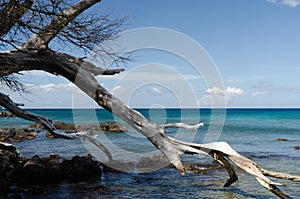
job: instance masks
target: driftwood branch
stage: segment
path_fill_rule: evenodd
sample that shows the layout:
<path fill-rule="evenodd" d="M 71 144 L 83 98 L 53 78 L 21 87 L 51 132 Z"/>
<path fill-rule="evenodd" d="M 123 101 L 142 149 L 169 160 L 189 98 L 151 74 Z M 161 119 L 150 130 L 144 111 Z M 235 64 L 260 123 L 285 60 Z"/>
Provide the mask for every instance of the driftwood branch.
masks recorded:
<path fill-rule="evenodd" d="M 223 186 L 229 186 L 238 179 L 234 169 L 234 164 L 257 179 L 260 184 L 281 198 L 290 198 L 276 187 L 281 184 L 273 182 L 265 176 L 270 176 L 299 182 L 300 177 L 268 171 L 264 170 L 254 162 L 242 156 L 233 149 L 225 142 L 219 142 L 199 144 L 185 142 L 169 137 L 165 132 L 165 128 L 184 128 L 193 130 L 202 127 L 202 123 L 194 126 L 180 123 L 161 125 L 152 122 L 148 120 L 141 114 L 137 111 L 132 109 L 105 89 L 94 77 L 98 75 L 114 75 L 124 70 L 122 69 L 107 69 L 99 68 L 88 62 L 70 55 L 53 51 L 47 47 L 49 42 L 73 20 L 85 10 L 101 0 L 82 0 L 66 9 L 46 26 L 41 28 L 39 32 L 35 34 L 21 46 L 13 50 L 0 53 L 0 76 L 10 75 L 14 73 L 26 70 L 42 70 L 53 74 L 62 76 L 72 82 L 92 99 L 100 106 L 106 109 L 119 117 L 145 136 L 156 147 L 165 155 L 168 160 L 183 176 L 186 172 L 181 161 L 181 155 L 186 154 L 202 154 L 212 157 L 225 167 L 228 172 L 230 178 Z M 66 138 L 70 138 L 81 137 L 88 140 L 93 143 L 105 152 L 110 160 L 112 157 L 108 150 L 97 140 L 92 136 L 85 132 L 81 132 L 70 134 L 61 133 L 56 131 L 50 121 L 40 116 L 35 115 L 20 108 L 6 95 L 0 93 L 0 105 L 1 105 L 16 115 L 25 119 L 41 123 L 55 136 Z"/>
<path fill-rule="evenodd" d="M 104 151 L 107 156 L 109 160 L 112 160 L 112 156 L 108 149 L 103 145 L 94 137 L 88 133 L 86 132 L 81 132 L 66 134 L 68 133 L 59 132 L 49 120 L 39 115 L 34 114 L 22 109 L 18 107 L 20 104 L 15 103 L 6 95 L 0 92 L 0 105 L 15 115 L 21 118 L 42 124 L 52 135 L 59 138 L 70 139 L 79 138 L 79 137 L 92 143 L 103 151 Z"/>
<path fill-rule="evenodd" d="M 166 157 L 173 166 L 183 175 L 186 173 L 181 161 L 181 155 L 186 154 L 204 154 L 216 159 L 226 168 L 229 174 L 230 178 L 225 184 L 224 186 L 229 186 L 238 179 L 231 162 L 256 178 L 260 184 L 275 194 L 282 198 L 289 198 L 276 187 L 281 184 L 273 182 L 269 179 L 266 176 L 262 169 L 254 162 L 240 155 L 226 143 L 222 142 L 203 144 L 188 143 L 177 140 L 166 135 L 164 129 L 170 127 L 193 129 L 199 128 L 204 125 L 200 124 L 193 126 L 181 123 L 174 124 L 160 125 L 154 123 L 148 120 L 138 112 L 134 110 L 115 97 L 99 84 L 95 78 L 93 73 L 82 68 L 80 63 L 76 61 L 69 55 L 54 53 L 48 51 L 47 56 L 42 54 L 40 57 L 35 59 L 40 64 L 42 60 L 53 67 L 49 68 L 40 65 L 35 63 L 31 64 L 35 69 L 48 71 L 53 74 L 60 75 L 72 82 L 101 106 L 118 116 L 149 139 Z"/>
<path fill-rule="evenodd" d="M 185 123 L 168 123 L 170 124 L 165 124 L 160 126 L 166 129 L 167 128 L 183 128 L 189 130 L 196 130 L 200 128 L 202 128 L 205 126 L 203 125 L 205 124 L 201 123 L 194 125 L 189 125 Z"/>

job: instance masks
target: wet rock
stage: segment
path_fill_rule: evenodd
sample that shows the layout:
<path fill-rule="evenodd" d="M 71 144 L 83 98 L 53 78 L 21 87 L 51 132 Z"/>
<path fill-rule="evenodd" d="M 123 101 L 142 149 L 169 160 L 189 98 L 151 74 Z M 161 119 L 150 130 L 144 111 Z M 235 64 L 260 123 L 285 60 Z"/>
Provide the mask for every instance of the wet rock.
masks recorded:
<path fill-rule="evenodd" d="M 15 146 L 6 143 L 0 142 L 0 193 L 8 193 L 6 192 L 10 191 L 10 186 L 11 184 L 10 179 L 13 178 L 14 173 L 16 166 L 18 163 L 18 159 L 19 153 L 16 148 Z"/>
<path fill-rule="evenodd" d="M 50 133 L 51 132 L 47 132 L 46 135 L 47 138 L 52 139 L 57 138 Z"/>
<path fill-rule="evenodd" d="M 32 158 L 26 161 L 24 165 L 16 170 L 15 178 L 14 180 L 16 184 L 23 185 L 34 185 L 45 184 L 46 176 L 46 168 L 42 164 L 41 160 L 39 156 L 33 156 Z"/>
<path fill-rule="evenodd" d="M 8 180 L 4 178 L 0 178 L 0 194 L 3 193 L 1 194 L 5 193 L 9 193 L 7 192 L 11 191 L 10 186 L 11 186 L 9 181 Z M 2 198 L 1 196 L 0 198 Z"/>
<path fill-rule="evenodd" d="M 170 165 L 169 161 L 163 156 L 154 156 L 152 157 L 142 157 L 140 158 L 138 163 L 137 164 L 137 169 L 144 172 L 157 170 L 158 168 L 162 168 Z"/>
<path fill-rule="evenodd" d="M 97 162 L 93 160 L 88 156 L 83 157 L 75 156 L 70 160 L 66 160 L 61 163 L 61 168 L 67 180 L 71 182 L 77 182 L 86 181 L 95 178 L 95 179 L 100 177 L 102 172 Z"/>
<path fill-rule="evenodd" d="M 34 185 L 49 184 L 63 182 L 64 178 L 62 171 L 60 167 L 59 155 L 54 154 L 49 157 L 43 158 L 38 157 L 40 156 L 34 156 L 30 159 L 23 159 L 23 161 L 20 161 L 22 165 L 16 170 L 14 182 L 19 185 Z"/>
<path fill-rule="evenodd" d="M 295 146 L 294 149 L 299 150 L 300 150 L 300 144 L 299 146 Z"/>
<path fill-rule="evenodd" d="M 25 128 L 21 129 L 9 128 L 3 128 L 1 129 L 0 130 L 0 141 L 5 142 L 3 141 L 14 142 L 20 142 L 23 140 L 30 140 L 36 137 L 37 133 L 35 130 Z"/>
<path fill-rule="evenodd" d="M 288 139 L 286 138 L 278 138 L 278 141 L 288 141 Z"/>
<path fill-rule="evenodd" d="M 112 121 L 96 124 L 77 124 L 77 125 L 66 123 L 59 121 L 58 122 L 54 122 L 54 124 L 55 128 L 60 130 L 79 131 L 86 131 L 90 130 L 95 131 L 116 132 L 126 132 L 128 131 L 127 126 L 118 122 Z M 39 128 L 44 129 L 43 125 L 42 125 L 38 123 L 30 125 L 30 128 Z M 50 135 L 49 138 L 52 138 Z"/>
<path fill-rule="evenodd" d="M 54 122 L 53 126 L 54 125 L 56 129 L 65 130 L 75 130 L 75 126 L 74 124 L 70 124 L 58 121 L 59 122 Z"/>
<path fill-rule="evenodd" d="M 57 154 L 52 154 L 48 157 L 44 157 L 34 156 L 31 158 L 19 157 L 19 153 L 13 145 L 0 142 L 0 194 L 9 192 L 12 185 L 14 184 L 21 187 L 26 186 L 50 184 L 55 184 L 60 183 L 65 180 L 68 180 L 74 182 L 84 181 L 101 177 L 101 170 L 97 162 L 92 160 L 92 156 L 89 154 L 83 157 L 76 156 L 70 160 L 66 160 L 61 163 L 61 157 Z"/>
<path fill-rule="evenodd" d="M 6 111 L 1 111 L 0 113 L 0 117 L 15 117 L 15 115 L 10 112 Z"/>
<path fill-rule="evenodd" d="M 116 173 L 125 172 L 134 172 L 136 169 L 136 163 L 134 162 L 122 162 L 118 160 L 113 160 L 104 164 L 103 165 L 103 171 L 106 172 Z"/>
<path fill-rule="evenodd" d="M 95 131 L 114 132 L 118 132 L 119 133 L 123 132 L 127 132 L 128 130 L 126 126 L 125 125 L 118 122 L 112 121 L 108 122 L 107 122 L 96 124 L 84 124 L 76 125 L 77 132 L 78 131 L 86 131 L 90 130 Z"/>
<path fill-rule="evenodd" d="M 114 122 L 107 122 L 101 123 L 99 124 L 102 131 L 113 132 L 127 132 L 128 130 L 126 126 L 125 125 L 118 122 L 112 121 Z"/>
<path fill-rule="evenodd" d="M 187 171 L 198 174 L 205 174 L 209 171 L 223 168 L 224 167 L 219 164 L 215 164 L 211 163 L 213 164 L 199 164 L 195 165 L 185 164 L 183 165 L 186 170 Z"/>
<path fill-rule="evenodd" d="M 36 123 L 29 126 L 31 128 L 36 128 L 45 129 L 45 128 L 42 124 L 38 123 Z"/>

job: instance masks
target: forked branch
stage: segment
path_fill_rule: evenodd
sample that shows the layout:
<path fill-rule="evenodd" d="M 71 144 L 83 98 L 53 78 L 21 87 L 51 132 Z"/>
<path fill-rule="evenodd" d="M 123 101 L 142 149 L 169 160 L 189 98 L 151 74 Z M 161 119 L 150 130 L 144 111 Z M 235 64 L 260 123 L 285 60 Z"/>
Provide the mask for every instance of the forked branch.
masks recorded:
<path fill-rule="evenodd" d="M 20 104 L 15 103 L 6 95 L 0 92 L 0 105 L 15 115 L 21 118 L 31 121 L 42 124 L 53 136 L 60 138 L 68 139 L 81 138 L 85 140 L 87 140 L 99 148 L 105 153 L 109 160 L 112 160 L 112 156 L 108 149 L 103 145 L 94 137 L 88 133 L 86 132 L 69 133 L 69 134 L 63 132 L 57 131 L 57 130 L 52 123 L 52 122 L 45 118 L 39 115 L 34 114 L 20 108 L 19 107 Z"/>

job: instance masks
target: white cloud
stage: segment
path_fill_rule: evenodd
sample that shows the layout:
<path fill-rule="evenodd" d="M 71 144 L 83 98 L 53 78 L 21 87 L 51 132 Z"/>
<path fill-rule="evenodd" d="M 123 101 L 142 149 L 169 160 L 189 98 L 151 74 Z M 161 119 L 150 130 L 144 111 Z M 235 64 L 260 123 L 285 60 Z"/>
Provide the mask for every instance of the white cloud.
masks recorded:
<path fill-rule="evenodd" d="M 215 95 L 220 95 L 225 93 L 224 90 L 218 87 L 212 87 L 214 88 L 209 88 L 207 89 L 207 93 Z"/>
<path fill-rule="evenodd" d="M 257 91 L 252 93 L 252 97 L 255 97 L 259 95 L 265 95 L 270 93 L 267 91 Z"/>
<path fill-rule="evenodd" d="M 280 4 L 292 7 L 296 7 L 300 5 L 300 0 L 266 0 L 266 1 L 271 3 Z"/>
<path fill-rule="evenodd" d="M 217 87 L 208 88 L 207 91 L 207 93 L 199 100 L 199 104 L 203 106 L 221 107 L 225 107 L 233 98 L 237 96 L 242 95 L 245 93 L 243 89 L 229 86 L 224 89 Z"/>
<path fill-rule="evenodd" d="M 207 93 L 214 95 L 225 95 L 223 94 L 228 95 L 241 95 L 245 92 L 242 89 L 234 87 L 228 86 L 225 90 L 218 87 L 215 87 L 207 89 Z"/>
<path fill-rule="evenodd" d="M 162 90 L 156 87 L 155 87 L 151 89 L 151 93 L 156 94 L 161 94 L 164 92 Z"/>
<path fill-rule="evenodd" d="M 75 87 L 73 84 L 74 83 L 70 83 L 62 84 L 64 83 L 56 84 L 51 83 L 49 84 L 45 84 L 41 85 L 37 84 L 25 84 L 25 87 L 29 90 L 33 90 L 33 92 L 66 92 L 72 92 Z"/>
<path fill-rule="evenodd" d="M 239 88 L 233 87 L 228 86 L 226 89 L 226 94 L 229 95 L 227 94 L 234 95 L 241 95 L 245 92 L 243 90 Z"/>

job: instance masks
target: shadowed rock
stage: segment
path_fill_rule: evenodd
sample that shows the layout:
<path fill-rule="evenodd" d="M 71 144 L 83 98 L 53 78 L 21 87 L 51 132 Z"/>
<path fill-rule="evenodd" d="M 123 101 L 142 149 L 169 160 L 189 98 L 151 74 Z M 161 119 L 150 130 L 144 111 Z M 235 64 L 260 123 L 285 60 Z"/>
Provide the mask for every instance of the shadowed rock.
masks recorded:
<path fill-rule="evenodd" d="M 70 160 L 66 160 L 61 163 L 61 168 L 67 180 L 73 182 L 77 182 L 86 181 L 90 179 L 97 178 L 101 176 L 102 171 L 98 165 L 97 161 L 92 160 L 90 155 L 83 157 L 76 156 L 74 157 Z"/>

